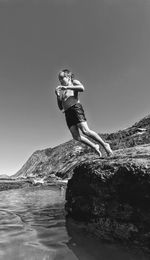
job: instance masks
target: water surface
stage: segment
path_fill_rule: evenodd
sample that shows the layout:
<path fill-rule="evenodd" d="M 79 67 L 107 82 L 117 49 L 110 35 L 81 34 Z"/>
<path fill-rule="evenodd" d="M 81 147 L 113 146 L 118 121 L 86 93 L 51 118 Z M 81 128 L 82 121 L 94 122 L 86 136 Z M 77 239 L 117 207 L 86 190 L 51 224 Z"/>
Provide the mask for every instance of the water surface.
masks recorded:
<path fill-rule="evenodd" d="M 145 255 L 142 251 L 132 250 L 116 245 L 102 243 L 97 239 L 70 224 L 65 218 L 64 206 L 65 200 L 65 190 L 54 187 L 36 188 L 32 188 L 9 190 L 0 192 L 0 260 L 78 260 L 138 260 L 146 260 L 150 259 L 149 255 Z"/>

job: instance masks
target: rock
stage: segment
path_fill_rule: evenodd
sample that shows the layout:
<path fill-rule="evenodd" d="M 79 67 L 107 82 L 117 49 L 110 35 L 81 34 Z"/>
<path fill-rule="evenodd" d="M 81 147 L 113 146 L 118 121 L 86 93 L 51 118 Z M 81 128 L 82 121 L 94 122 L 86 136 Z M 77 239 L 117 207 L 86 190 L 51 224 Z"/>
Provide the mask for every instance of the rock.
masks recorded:
<path fill-rule="evenodd" d="M 83 222 L 89 231 L 93 233 L 102 239 L 113 241 L 116 240 L 133 244 L 137 244 L 150 250 L 150 168 L 150 144 L 139 146 L 132 148 L 127 148 L 123 150 L 116 151 L 114 158 L 89 160 L 82 162 L 74 169 L 74 173 L 72 177 L 68 182 L 66 193 L 66 211 L 68 216 L 80 222 Z"/>

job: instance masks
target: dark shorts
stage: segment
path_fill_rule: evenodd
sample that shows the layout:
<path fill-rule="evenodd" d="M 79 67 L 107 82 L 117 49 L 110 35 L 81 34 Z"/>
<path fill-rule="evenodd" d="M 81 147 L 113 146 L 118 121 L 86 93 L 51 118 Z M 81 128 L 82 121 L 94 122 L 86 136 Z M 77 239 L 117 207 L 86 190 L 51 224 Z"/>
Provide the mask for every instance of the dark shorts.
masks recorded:
<path fill-rule="evenodd" d="M 78 103 L 74 105 L 70 107 L 70 108 L 65 111 L 65 116 L 68 128 L 70 129 L 71 126 L 76 125 L 81 122 L 87 121 L 86 120 L 86 119 L 84 111 L 82 105 L 79 103 Z"/>

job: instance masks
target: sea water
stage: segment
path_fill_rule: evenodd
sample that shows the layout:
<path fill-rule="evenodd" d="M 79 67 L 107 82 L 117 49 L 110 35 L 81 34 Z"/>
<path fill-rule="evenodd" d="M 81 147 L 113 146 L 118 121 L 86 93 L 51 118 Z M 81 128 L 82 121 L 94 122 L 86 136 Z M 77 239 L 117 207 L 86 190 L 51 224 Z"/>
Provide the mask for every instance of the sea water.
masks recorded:
<path fill-rule="evenodd" d="M 0 193 L 0 260 L 78 260 L 146 260 L 150 259 L 150 257 L 139 250 L 132 250 L 118 245 L 105 243 L 95 238 L 91 235 L 73 225 L 69 224 L 69 221 L 65 217 L 64 205 L 65 203 L 65 189 L 53 186 L 51 187 L 40 187 L 2 191 Z"/>

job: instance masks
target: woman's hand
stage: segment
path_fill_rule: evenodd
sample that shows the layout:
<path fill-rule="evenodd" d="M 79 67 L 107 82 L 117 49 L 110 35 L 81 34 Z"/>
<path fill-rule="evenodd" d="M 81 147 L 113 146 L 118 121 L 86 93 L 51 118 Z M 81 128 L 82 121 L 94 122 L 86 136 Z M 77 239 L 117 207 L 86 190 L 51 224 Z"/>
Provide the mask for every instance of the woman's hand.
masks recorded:
<path fill-rule="evenodd" d="M 61 90 L 67 90 L 67 86 L 62 86 L 64 85 L 60 86 Z"/>
<path fill-rule="evenodd" d="M 58 94 L 59 96 L 60 91 L 63 90 L 67 90 L 67 86 L 59 85 L 61 86 L 56 87 L 55 91 L 56 95 Z"/>

